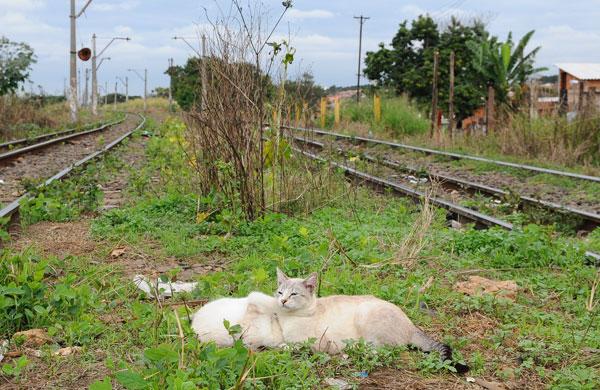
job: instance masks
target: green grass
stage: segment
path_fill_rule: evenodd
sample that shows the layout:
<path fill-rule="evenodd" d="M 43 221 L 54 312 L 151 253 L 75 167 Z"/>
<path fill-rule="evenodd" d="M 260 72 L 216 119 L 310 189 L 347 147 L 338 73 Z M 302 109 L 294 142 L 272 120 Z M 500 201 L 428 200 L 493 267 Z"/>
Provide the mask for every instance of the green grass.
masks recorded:
<path fill-rule="evenodd" d="M 407 200 L 359 188 L 347 196 L 335 198 L 310 214 L 294 216 L 271 213 L 249 223 L 224 208 L 197 223 L 197 212 L 210 208 L 214 198 L 197 196 L 179 182 L 192 172 L 168 136 L 152 138 L 147 153 L 149 164 L 130 180 L 130 205 L 99 216 L 92 221 L 92 235 L 106 246 L 90 256 L 44 257 L 31 250 L 24 252 L 5 250 L 0 267 L 0 319 L 22 314 L 22 320 L 0 328 L 0 339 L 10 337 L 14 330 L 36 326 L 48 328 L 55 344 L 42 348 L 43 356 L 24 365 L 16 361 L 5 362 L 4 377 L 23 386 L 42 374 L 51 379 L 56 387 L 93 384 L 93 389 L 108 389 L 110 383 L 131 389 L 196 388 L 232 388 L 250 366 L 242 388 L 322 388 L 324 378 L 341 377 L 355 384 L 357 373 L 365 371 L 374 376 L 379 368 L 409 369 L 425 380 L 450 380 L 452 373 L 433 356 L 400 348 L 374 349 L 362 342 L 349 345 L 346 358 L 313 352 L 305 345 L 250 354 L 242 345 L 221 349 L 197 342 L 189 326 L 185 308 L 159 305 L 144 298 L 125 275 L 125 263 L 116 266 L 108 255 L 110 248 L 123 243 L 140 246 L 149 268 L 171 256 L 188 263 L 202 263 L 215 256 L 227 264 L 224 270 L 196 276 L 200 288 L 176 299 L 218 298 L 224 296 L 243 296 L 255 290 L 271 293 L 275 288 L 275 266 L 296 277 L 322 270 L 321 294 L 372 294 L 401 306 L 415 323 L 454 347 L 456 355 L 472 366 L 471 376 L 515 381 L 522 387 L 532 384 L 561 389 L 594 388 L 600 379 L 598 357 L 583 350 L 600 348 L 600 330 L 597 319 L 598 305 L 591 311 L 585 308 L 597 270 L 586 264 L 583 254 L 586 245 L 599 246 L 600 237 L 594 232 L 587 243 L 559 237 L 552 229 L 532 225 L 510 232 L 498 229 L 458 231 L 446 228 L 444 211 L 437 210 L 419 259 L 373 268 L 369 266 L 396 258 L 399 246 L 419 219 L 420 207 Z M 495 279 L 516 281 L 520 289 L 515 301 L 490 296 L 469 297 L 455 291 L 453 285 L 472 273 Z M 79 345 L 84 349 L 78 356 L 63 357 L 51 355 L 58 345 Z M 182 320 L 185 338 L 182 350 L 175 312 Z M 423 303 L 436 312 L 434 317 L 419 308 Z M 432 277 L 434 282 L 428 290 L 419 290 Z M 83 382 L 75 373 L 92 372 Z M 14 288 L 28 289 L 26 294 L 15 292 Z M 110 315 L 123 321 L 104 321 Z M 335 250 L 334 239 L 343 250 Z"/>
<path fill-rule="evenodd" d="M 429 130 L 429 122 L 425 116 L 407 99 L 402 97 L 392 98 L 382 98 L 382 105 L 381 109 L 382 113 L 381 122 L 377 123 L 374 119 L 372 96 L 364 99 L 358 104 L 352 100 L 344 100 L 342 103 L 340 116 L 342 122 L 351 123 L 359 123 L 367 125 L 374 132 L 385 132 L 394 136 L 402 136 L 422 134 Z M 333 113 L 327 116 L 327 127 L 333 127 Z"/>

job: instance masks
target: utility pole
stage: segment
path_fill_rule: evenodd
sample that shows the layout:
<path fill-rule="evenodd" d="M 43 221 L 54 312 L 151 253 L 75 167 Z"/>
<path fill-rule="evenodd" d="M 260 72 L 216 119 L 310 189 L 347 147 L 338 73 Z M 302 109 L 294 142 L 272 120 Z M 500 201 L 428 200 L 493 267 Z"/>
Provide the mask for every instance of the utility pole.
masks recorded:
<path fill-rule="evenodd" d="M 431 121 L 430 136 L 432 139 L 435 131 L 437 135 L 438 111 L 438 80 L 439 58 L 439 51 L 436 50 L 434 53 L 434 66 L 433 71 L 432 94 Z"/>
<path fill-rule="evenodd" d="M 98 93 L 97 72 L 101 64 L 96 65 L 97 60 L 115 40 L 123 40 L 128 41 L 131 39 L 128 37 L 113 37 L 105 47 L 98 53 L 96 49 L 96 41 L 97 37 L 95 33 L 92 36 L 92 113 L 95 117 L 97 115 Z"/>
<path fill-rule="evenodd" d="M 117 101 L 117 94 L 118 82 L 116 79 L 115 83 L 114 96 L 113 103 L 113 107 L 114 111 L 116 111 Z"/>
<path fill-rule="evenodd" d="M 361 95 L 360 88 L 361 69 L 362 57 L 362 37 L 363 25 L 366 20 L 370 19 L 370 17 L 366 17 L 362 15 L 358 16 L 360 17 L 354 17 L 354 19 L 358 19 L 360 24 L 359 31 L 359 46 L 358 61 L 357 84 L 357 103 L 361 102 L 360 101 L 360 93 Z"/>
<path fill-rule="evenodd" d="M 453 133 L 455 125 L 454 116 L 454 100 L 455 78 L 455 52 L 451 50 L 450 57 L 450 67 L 449 76 L 450 80 L 449 93 L 449 110 L 448 114 L 449 118 L 448 127 L 448 132 L 451 140 L 453 137 Z"/>
<path fill-rule="evenodd" d="M 70 3 L 70 73 L 70 89 L 69 100 L 71 121 L 76 122 L 78 118 L 78 114 L 77 79 L 77 63 L 76 40 L 76 19 L 83 14 L 83 13 L 90 4 L 92 0 L 88 0 L 79 13 L 76 13 L 76 0 L 71 0 Z"/>
<path fill-rule="evenodd" d="M 109 92 L 108 91 L 108 81 L 105 81 L 104 91 L 105 91 L 104 101 L 104 105 L 106 106 L 108 102 L 107 97 Z"/>
<path fill-rule="evenodd" d="M 169 58 L 168 62 L 169 64 L 168 70 L 169 72 L 169 81 L 168 96 L 169 106 L 169 110 L 171 110 L 172 106 L 172 81 L 171 70 L 173 66 L 173 58 Z"/>

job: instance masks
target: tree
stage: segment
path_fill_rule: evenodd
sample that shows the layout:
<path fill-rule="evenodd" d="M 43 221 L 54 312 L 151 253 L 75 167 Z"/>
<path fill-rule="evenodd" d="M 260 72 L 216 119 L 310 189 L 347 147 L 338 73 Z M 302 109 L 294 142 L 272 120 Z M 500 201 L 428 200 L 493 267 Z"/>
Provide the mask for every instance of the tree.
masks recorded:
<path fill-rule="evenodd" d="M 483 36 L 481 40 L 470 42 L 469 46 L 473 57 L 473 64 L 483 82 L 494 87 L 498 103 L 510 104 L 508 95 L 512 92 L 518 99 L 521 92 L 521 88 L 530 77 L 539 72 L 547 70 L 547 68 L 535 68 L 535 57 L 541 48 L 537 47 L 525 55 L 526 47 L 535 31 L 533 30 L 523 36 L 515 46 L 511 33 L 509 33 L 506 42 L 500 42 L 497 37 L 487 35 Z"/>
<path fill-rule="evenodd" d="M 439 89 L 440 97 L 440 108 L 447 107 L 449 78 L 449 64 L 450 52 L 454 51 L 456 56 L 455 73 L 456 88 L 454 97 L 456 110 L 456 115 L 459 120 L 470 115 L 477 107 L 481 106 L 485 91 L 480 88 L 473 65 L 470 60 L 471 56 L 467 43 L 472 40 L 479 40 L 485 33 L 485 25 L 476 21 L 467 25 L 455 18 L 451 19 L 449 25 L 440 31 L 439 27 L 430 16 L 420 16 L 409 25 L 406 20 L 401 24 L 388 49 L 382 42 L 376 52 L 367 52 L 365 74 L 369 79 L 374 80 L 379 87 L 392 88 L 398 94 L 405 93 L 422 105 L 428 107 L 431 101 L 431 85 L 433 77 L 433 54 L 437 49 L 440 53 Z"/>
<path fill-rule="evenodd" d="M 4 95 L 14 93 L 18 88 L 21 83 L 28 79 L 31 66 L 37 61 L 32 48 L 25 43 L 12 42 L 7 37 L 0 37 L 0 95 Z"/>
<path fill-rule="evenodd" d="M 304 102 L 308 103 L 311 107 L 317 105 L 321 98 L 326 95 L 325 90 L 320 86 L 315 83 L 313 75 L 308 72 L 304 72 L 298 80 L 290 81 L 286 81 L 285 85 L 286 93 L 289 99 L 297 103 Z"/>

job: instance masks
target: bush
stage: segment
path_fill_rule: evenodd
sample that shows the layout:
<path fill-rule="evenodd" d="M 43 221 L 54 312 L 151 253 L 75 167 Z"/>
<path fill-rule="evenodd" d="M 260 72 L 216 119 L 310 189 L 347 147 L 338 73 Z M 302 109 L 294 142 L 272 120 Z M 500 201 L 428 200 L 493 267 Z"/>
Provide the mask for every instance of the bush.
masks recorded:
<path fill-rule="evenodd" d="M 412 135 L 425 133 L 429 128 L 429 122 L 409 100 L 404 97 L 390 98 L 382 97 L 382 114 L 381 123 L 375 123 L 374 119 L 372 98 L 359 104 L 353 101 L 344 102 L 341 114 L 342 120 L 369 124 L 374 131 L 383 130 L 392 132 L 395 136 L 406 135 Z"/>

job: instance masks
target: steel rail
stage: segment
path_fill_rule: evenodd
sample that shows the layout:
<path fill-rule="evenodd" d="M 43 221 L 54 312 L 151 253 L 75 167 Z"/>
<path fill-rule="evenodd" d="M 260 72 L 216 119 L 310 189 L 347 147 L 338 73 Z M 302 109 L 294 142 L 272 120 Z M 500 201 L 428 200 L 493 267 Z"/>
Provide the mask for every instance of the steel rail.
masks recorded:
<path fill-rule="evenodd" d="M 595 228 L 600 224 L 600 214 L 598 214 L 553 202 L 538 199 L 520 194 L 516 194 L 519 198 L 519 203 L 528 204 L 544 208 L 554 212 L 564 212 L 576 215 L 580 217 L 584 220 L 592 223 Z M 465 189 L 474 190 L 499 197 L 504 197 L 511 194 L 509 192 L 501 189 L 486 185 L 469 181 L 452 176 L 427 172 L 429 177 L 442 183 L 450 183 Z M 362 153 L 363 157 L 370 162 L 384 165 L 393 169 L 416 174 L 422 171 L 412 167 L 402 165 L 394 161 L 387 159 L 379 159 L 366 153 Z M 320 142 L 303 138 L 292 135 L 292 139 L 323 149 L 325 148 L 325 144 Z M 347 152 L 341 148 L 337 148 L 337 152 L 347 156 Z"/>
<path fill-rule="evenodd" d="M 387 146 L 421 152 L 427 154 L 439 155 L 449 157 L 456 159 L 464 159 L 488 163 L 496 165 L 532 171 L 534 172 L 550 174 L 584 180 L 596 182 L 600 183 L 600 177 L 580 174 L 551 169 L 543 168 L 530 165 L 520 164 L 504 161 L 469 155 L 451 152 L 446 152 L 433 149 L 420 147 L 371 138 L 358 136 L 354 136 L 317 129 L 309 129 L 300 127 L 286 126 L 280 126 L 287 129 L 307 132 L 311 132 L 316 134 L 359 141 L 366 143 L 382 144 Z"/>
<path fill-rule="evenodd" d="M 29 138 L 25 138 L 14 140 L 8 141 L 0 144 L 0 148 L 5 148 L 21 144 L 28 144 L 32 142 L 37 141 L 49 139 L 54 137 L 73 133 L 81 129 L 78 128 L 72 128 L 51 133 L 43 134 L 33 137 Z M 110 125 L 109 126 L 116 124 L 115 122 L 111 122 L 107 123 L 100 124 L 100 126 Z M 86 125 L 82 131 L 85 131 L 85 128 L 90 126 Z"/>
<path fill-rule="evenodd" d="M 0 154 L 0 160 L 4 160 L 12 158 L 39 149 L 44 148 L 50 145 L 85 135 L 93 133 L 104 130 L 109 127 L 119 124 L 125 121 L 126 117 L 116 121 L 105 124 L 99 127 L 87 130 L 80 132 L 69 134 L 56 138 L 54 138 L 35 144 L 21 148 L 16 149 Z"/>
<path fill-rule="evenodd" d="M 61 180 L 70 174 L 75 168 L 83 166 L 95 158 L 104 154 L 130 136 L 136 131 L 140 129 L 146 123 L 146 119 L 142 114 L 136 113 L 142 120 L 134 129 L 127 132 L 103 147 L 102 149 L 94 152 L 80 160 L 70 165 L 48 179 L 42 184 L 40 186 L 48 185 L 57 180 Z M 12 217 L 17 214 L 22 201 L 30 197 L 30 193 L 26 193 L 0 210 L 0 218 Z"/>
<path fill-rule="evenodd" d="M 394 190 L 394 191 L 411 197 L 414 199 L 421 199 L 425 197 L 425 193 L 397 183 L 381 178 L 374 176 L 334 161 L 328 160 L 312 153 L 293 147 L 291 149 L 301 154 L 314 160 L 329 164 L 343 170 L 345 174 L 359 178 L 371 183 Z M 447 210 L 450 212 L 485 226 L 498 226 L 507 230 L 513 230 L 513 225 L 510 223 L 478 212 L 470 209 L 436 197 L 430 197 L 431 203 Z M 600 265 L 600 254 L 589 251 L 585 251 L 585 256 L 593 259 L 596 265 Z"/>

